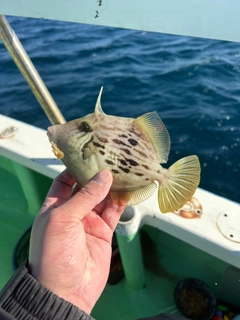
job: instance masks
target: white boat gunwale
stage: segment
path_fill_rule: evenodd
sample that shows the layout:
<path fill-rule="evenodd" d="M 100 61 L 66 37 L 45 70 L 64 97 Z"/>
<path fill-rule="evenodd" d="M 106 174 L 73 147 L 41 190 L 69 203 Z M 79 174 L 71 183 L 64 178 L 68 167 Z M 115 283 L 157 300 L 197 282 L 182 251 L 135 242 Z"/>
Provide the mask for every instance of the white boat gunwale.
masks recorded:
<path fill-rule="evenodd" d="M 163 214 L 159 212 L 157 197 L 156 193 L 147 200 L 133 207 L 133 218 L 131 218 L 131 223 L 135 228 L 132 233 L 136 232 L 144 223 L 159 229 L 204 251 L 240 269 L 240 261 L 239 257 L 240 247 L 240 243 L 228 240 L 218 229 L 216 223 L 218 215 L 224 212 L 232 212 L 240 217 L 240 205 L 237 203 L 224 198 L 199 188 L 198 188 L 195 194 L 196 198 L 203 204 L 203 213 L 200 218 L 188 219 L 183 218 L 173 213 Z M 53 179 L 65 168 L 61 161 L 54 156 L 51 150 L 51 146 L 48 140 L 45 130 L 36 127 L 8 117 L 0 115 L 0 129 L 2 130 L 12 126 L 18 128 L 13 137 L 8 139 L 0 139 L 0 155 L 17 162 L 43 175 Z M 126 224 L 125 229 L 130 227 Z"/>

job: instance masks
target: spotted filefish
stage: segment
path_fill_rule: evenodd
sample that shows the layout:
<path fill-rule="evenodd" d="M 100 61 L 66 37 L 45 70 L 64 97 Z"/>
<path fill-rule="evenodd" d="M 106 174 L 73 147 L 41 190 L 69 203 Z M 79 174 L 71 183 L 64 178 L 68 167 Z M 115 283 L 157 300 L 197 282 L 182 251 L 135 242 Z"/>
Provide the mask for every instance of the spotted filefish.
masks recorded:
<path fill-rule="evenodd" d="M 198 157 L 194 155 L 183 158 L 174 163 L 168 170 L 160 165 L 167 162 L 170 149 L 170 138 L 167 129 L 156 112 L 149 112 L 135 119 L 108 115 L 103 112 L 100 101 L 102 92 L 101 88 L 96 104 L 94 113 L 90 114 L 78 119 L 62 124 L 49 127 L 47 133 L 55 155 L 62 160 L 78 184 L 83 186 L 102 169 L 110 170 L 113 176 L 113 183 L 110 192 L 112 199 L 119 204 L 134 205 L 150 197 L 158 187 L 158 200 L 160 211 L 164 213 L 180 209 L 192 197 L 200 181 L 200 166 Z"/>

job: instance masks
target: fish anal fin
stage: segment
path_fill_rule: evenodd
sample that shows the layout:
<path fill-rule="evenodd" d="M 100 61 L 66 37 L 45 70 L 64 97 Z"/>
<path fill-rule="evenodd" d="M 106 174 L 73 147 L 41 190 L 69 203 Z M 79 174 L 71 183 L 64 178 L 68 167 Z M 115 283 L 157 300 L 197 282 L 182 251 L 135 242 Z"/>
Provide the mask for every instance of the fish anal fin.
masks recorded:
<path fill-rule="evenodd" d="M 167 162 L 170 149 L 170 139 L 169 134 L 165 126 L 157 113 L 158 112 L 151 112 L 142 115 L 133 121 L 138 124 L 152 143 L 154 147 L 158 157 L 160 163 L 165 163 Z"/>
<path fill-rule="evenodd" d="M 177 210 L 183 206 L 187 201 L 191 199 L 197 188 L 199 184 L 200 180 L 200 164 L 197 156 L 192 155 L 181 159 L 174 163 L 169 169 L 169 178 L 163 184 L 159 183 L 158 197 L 159 207 L 162 213 L 171 212 Z"/>
<path fill-rule="evenodd" d="M 154 182 L 151 184 L 136 190 L 124 192 L 122 191 L 110 191 L 111 197 L 113 201 L 119 205 L 135 205 L 147 199 L 154 193 L 157 188 L 157 184 Z"/>

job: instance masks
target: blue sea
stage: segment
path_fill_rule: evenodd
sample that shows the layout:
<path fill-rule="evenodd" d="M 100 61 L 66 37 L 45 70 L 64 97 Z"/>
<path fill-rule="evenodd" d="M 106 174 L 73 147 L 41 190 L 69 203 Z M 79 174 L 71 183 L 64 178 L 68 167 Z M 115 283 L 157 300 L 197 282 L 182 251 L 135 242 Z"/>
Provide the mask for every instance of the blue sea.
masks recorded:
<path fill-rule="evenodd" d="M 168 165 L 185 156 L 195 154 L 199 156 L 202 170 L 200 187 L 233 200 L 240 202 L 240 43 L 213 40 L 129 30 L 54 21 L 7 17 L 67 121 L 93 112 L 100 86 L 104 86 L 102 101 L 103 110 L 109 114 L 127 117 L 137 117 L 146 112 L 157 111 L 168 129 L 171 139 L 171 148 Z M 46 129 L 49 124 L 48 120 L 2 43 L 0 41 L 0 113 Z"/>

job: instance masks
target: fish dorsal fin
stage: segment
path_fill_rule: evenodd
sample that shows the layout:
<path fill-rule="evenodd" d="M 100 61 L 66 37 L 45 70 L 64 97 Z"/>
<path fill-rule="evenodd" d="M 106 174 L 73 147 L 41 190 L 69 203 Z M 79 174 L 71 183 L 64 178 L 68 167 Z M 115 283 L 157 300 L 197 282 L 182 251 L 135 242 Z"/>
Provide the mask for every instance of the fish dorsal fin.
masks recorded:
<path fill-rule="evenodd" d="M 95 113 L 99 113 L 104 114 L 104 113 L 101 106 L 101 97 L 103 89 L 103 87 L 101 87 L 97 100 L 95 107 Z"/>
<path fill-rule="evenodd" d="M 152 143 L 154 146 L 160 163 L 165 163 L 167 162 L 170 149 L 170 139 L 169 134 L 165 126 L 160 118 L 157 113 L 158 112 L 151 112 L 142 115 L 133 121 L 138 124 Z"/>
<path fill-rule="evenodd" d="M 136 190 L 124 192 L 120 191 L 110 191 L 111 197 L 113 201 L 119 205 L 135 205 L 147 199 L 154 193 L 158 186 L 155 182 L 151 183 L 151 184 Z"/>

